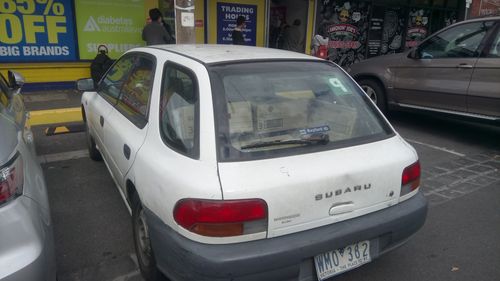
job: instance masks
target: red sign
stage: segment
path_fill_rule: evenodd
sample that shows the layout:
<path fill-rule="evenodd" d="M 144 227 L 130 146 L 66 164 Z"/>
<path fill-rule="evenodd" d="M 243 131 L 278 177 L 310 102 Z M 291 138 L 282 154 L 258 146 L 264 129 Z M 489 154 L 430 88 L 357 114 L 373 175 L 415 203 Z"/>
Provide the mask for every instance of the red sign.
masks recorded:
<path fill-rule="evenodd" d="M 204 21 L 202 20 L 196 20 L 195 23 L 195 27 L 202 28 L 204 27 Z"/>

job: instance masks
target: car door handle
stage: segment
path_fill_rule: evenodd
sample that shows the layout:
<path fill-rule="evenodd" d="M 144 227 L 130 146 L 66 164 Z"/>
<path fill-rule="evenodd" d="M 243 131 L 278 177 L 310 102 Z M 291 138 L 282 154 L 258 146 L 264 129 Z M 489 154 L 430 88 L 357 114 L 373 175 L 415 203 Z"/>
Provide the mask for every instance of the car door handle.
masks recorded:
<path fill-rule="evenodd" d="M 457 68 L 464 69 L 471 69 L 474 67 L 471 65 L 466 63 L 462 63 L 458 65 L 457 64 Z"/>
<path fill-rule="evenodd" d="M 104 125 L 104 117 L 102 116 L 100 116 L 100 124 L 102 128 Z"/>
<path fill-rule="evenodd" d="M 131 151 L 130 147 L 126 144 L 124 144 L 123 148 L 123 152 L 126 159 L 129 160 L 131 152 Z"/>

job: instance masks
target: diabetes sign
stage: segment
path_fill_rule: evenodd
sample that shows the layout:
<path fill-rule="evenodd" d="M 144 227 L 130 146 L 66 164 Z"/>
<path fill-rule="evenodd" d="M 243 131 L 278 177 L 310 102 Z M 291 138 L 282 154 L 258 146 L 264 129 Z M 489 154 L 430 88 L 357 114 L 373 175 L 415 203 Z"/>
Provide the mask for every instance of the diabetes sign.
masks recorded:
<path fill-rule="evenodd" d="M 0 62 L 24 62 L 47 61 L 72 61 L 76 60 L 76 53 L 73 18 L 73 9 L 71 0 L 0 0 Z"/>

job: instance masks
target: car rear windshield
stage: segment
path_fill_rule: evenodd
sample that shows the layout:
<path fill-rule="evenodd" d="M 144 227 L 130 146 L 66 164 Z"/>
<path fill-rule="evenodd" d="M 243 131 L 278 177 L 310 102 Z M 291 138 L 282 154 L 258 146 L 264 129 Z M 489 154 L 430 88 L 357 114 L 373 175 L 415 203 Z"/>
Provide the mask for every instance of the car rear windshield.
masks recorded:
<path fill-rule="evenodd" d="M 328 62 L 312 61 L 273 61 L 271 62 L 248 62 L 214 65 L 209 67 L 214 103 L 219 161 L 242 161 L 294 155 L 328 150 L 371 142 L 387 138 L 394 134 L 373 104 L 352 79 L 336 66 Z"/>

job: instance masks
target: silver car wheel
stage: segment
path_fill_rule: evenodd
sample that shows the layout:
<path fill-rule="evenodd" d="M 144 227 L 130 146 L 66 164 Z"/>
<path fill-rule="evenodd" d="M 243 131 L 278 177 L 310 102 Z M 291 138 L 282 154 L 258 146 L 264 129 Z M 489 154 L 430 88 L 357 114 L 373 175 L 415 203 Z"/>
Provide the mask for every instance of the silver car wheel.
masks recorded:
<path fill-rule="evenodd" d="M 361 85 L 362 88 L 372 101 L 376 104 L 377 104 L 377 94 L 375 90 L 371 87 L 367 85 Z"/>

